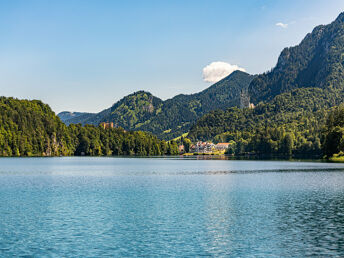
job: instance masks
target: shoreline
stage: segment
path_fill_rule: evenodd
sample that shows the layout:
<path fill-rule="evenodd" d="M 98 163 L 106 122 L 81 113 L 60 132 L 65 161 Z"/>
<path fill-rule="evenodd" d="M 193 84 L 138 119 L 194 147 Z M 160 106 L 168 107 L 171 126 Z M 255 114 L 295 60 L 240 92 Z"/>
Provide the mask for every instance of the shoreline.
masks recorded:
<path fill-rule="evenodd" d="M 277 161 L 300 162 L 309 162 L 332 163 L 344 163 L 344 157 L 336 159 L 331 158 L 327 159 L 316 157 L 282 157 L 252 156 L 233 156 L 224 154 L 220 155 L 207 155 L 172 155 L 150 156 L 141 156 L 129 155 L 107 156 L 0 156 L 0 162 L 2 158 L 3 159 L 42 159 L 77 158 L 83 159 L 84 158 L 104 158 L 108 159 L 112 158 L 137 159 L 167 159 L 190 160 L 216 160 L 239 161 Z"/>

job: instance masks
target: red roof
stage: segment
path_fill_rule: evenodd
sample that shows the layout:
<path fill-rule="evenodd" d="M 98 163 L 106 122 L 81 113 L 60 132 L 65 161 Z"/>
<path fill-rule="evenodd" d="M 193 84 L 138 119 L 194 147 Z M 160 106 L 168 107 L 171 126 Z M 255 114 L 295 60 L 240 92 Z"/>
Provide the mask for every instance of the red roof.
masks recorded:
<path fill-rule="evenodd" d="M 231 143 L 219 143 L 216 145 L 221 146 L 231 145 L 229 144 Z"/>

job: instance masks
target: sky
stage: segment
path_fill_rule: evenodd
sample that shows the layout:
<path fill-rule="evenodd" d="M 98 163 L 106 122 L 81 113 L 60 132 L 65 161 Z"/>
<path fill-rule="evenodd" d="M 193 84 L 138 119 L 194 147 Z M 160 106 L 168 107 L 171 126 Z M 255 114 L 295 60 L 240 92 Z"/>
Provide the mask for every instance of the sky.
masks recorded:
<path fill-rule="evenodd" d="M 39 99 L 48 104 L 56 113 L 66 110 L 70 111 L 97 112 L 109 107 L 124 96 L 139 90 L 145 90 L 165 100 L 181 93 L 188 94 L 201 91 L 224 76 L 237 69 L 253 74 L 261 73 L 269 70 L 276 64 L 279 54 L 284 47 L 296 45 L 317 25 L 331 23 L 344 9 L 344 0 L 195 0 L 136 0 L 119 1 L 93 0 L 52 0 L 48 1 L 18 0 L 0 0 L 0 95 L 29 99 Z"/>

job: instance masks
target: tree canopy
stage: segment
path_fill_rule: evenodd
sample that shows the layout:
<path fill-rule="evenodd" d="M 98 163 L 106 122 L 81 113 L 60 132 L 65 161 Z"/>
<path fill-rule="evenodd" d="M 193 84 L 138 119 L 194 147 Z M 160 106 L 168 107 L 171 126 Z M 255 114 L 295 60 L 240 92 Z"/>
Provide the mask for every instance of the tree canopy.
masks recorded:
<path fill-rule="evenodd" d="M 75 124 L 67 126 L 58 118 L 48 105 L 36 100 L 20 100 L 12 98 L 0 97 L 0 156 L 49 156 L 82 155 L 98 156 L 99 155 L 163 155 L 167 154 L 172 155 L 178 154 L 178 148 L 175 142 L 168 142 L 162 141 L 152 134 L 139 131 L 126 131 L 122 128 L 109 128 L 105 129 L 100 126 Z"/>

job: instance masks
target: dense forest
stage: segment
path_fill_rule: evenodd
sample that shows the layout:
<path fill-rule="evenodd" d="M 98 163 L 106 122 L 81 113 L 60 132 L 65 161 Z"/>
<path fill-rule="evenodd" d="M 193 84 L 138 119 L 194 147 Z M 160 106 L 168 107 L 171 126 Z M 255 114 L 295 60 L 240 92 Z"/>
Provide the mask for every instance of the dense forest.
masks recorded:
<path fill-rule="evenodd" d="M 83 127 L 80 124 L 67 126 L 58 118 L 48 105 L 36 100 L 31 101 L 27 100 L 20 100 L 12 98 L 0 97 L 0 156 L 54 156 L 77 155 L 160 155 L 170 154 L 178 154 L 178 147 L 175 142 L 165 142 L 150 134 L 139 131 L 135 132 L 130 131 L 128 132 L 121 128 L 111 128 L 105 129 L 99 126 L 88 125 Z"/>
<path fill-rule="evenodd" d="M 322 150 L 321 145 L 324 130 L 326 126 L 326 117 L 333 106 L 340 105 L 344 99 L 344 95 L 342 91 L 330 89 L 310 88 L 301 88 L 277 96 L 271 101 L 267 103 L 261 103 L 253 109 L 248 108 L 242 109 L 234 108 L 230 108 L 226 110 L 218 110 L 210 113 L 201 118 L 191 129 L 188 138 L 193 141 L 202 140 L 213 140 L 216 142 L 232 142 L 229 153 L 239 155 L 247 153 L 265 155 L 322 156 Z"/>
<path fill-rule="evenodd" d="M 67 124 L 77 123 L 97 125 L 102 122 L 114 122 L 115 125 L 122 127 L 127 130 L 140 130 L 150 132 L 162 139 L 170 140 L 188 131 L 193 123 L 199 118 L 206 113 L 216 109 L 223 109 L 234 106 L 239 106 L 241 93 L 247 91 L 248 87 L 254 76 L 248 74 L 240 71 L 236 71 L 203 91 L 195 94 L 187 95 L 181 94 L 164 101 L 152 95 L 151 93 L 143 91 L 138 91 L 123 98 L 111 107 L 97 114 L 62 112 L 58 116 Z"/>
<path fill-rule="evenodd" d="M 190 130 L 188 137 L 193 141 L 202 140 L 212 140 L 216 142 L 232 142 L 228 153 L 239 155 L 246 154 L 296 156 L 305 156 L 309 157 L 326 155 L 328 157 L 343 150 L 343 146 L 338 143 L 335 137 L 339 137 L 341 125 L 333 125 L 326 120 L 327 115 L 334 121 L 341 121 L 330 117 L 340 117 L 337 113 L 333 114 L 333 109 L 343 103 L 344 97 L 344 13 L 341 13 L 335 21 L 328 25 L 322 25 L 317 27 L 303 39 L 299 45 L 283 50 L 278 60 L 276 67 L 269 72 L 259 75 L 253 79 L 248 88 L 249 99 L 257 106 L 252 109 L 247 108 L 243 109 L 232 108 L 210 112 L 198 120 Z"/>
<path fill-rule="evenodd" d="M 344 156 L 344 107 L 342 104 L 341 106 L 333 108 L 329 114 L 327 118 L 326 125 L 323 132 L 323 145 L 324 155 L 327 157 L 331 157 L 334 155 Z"/>

